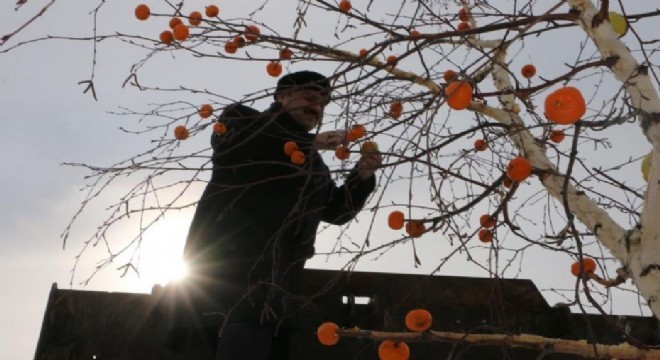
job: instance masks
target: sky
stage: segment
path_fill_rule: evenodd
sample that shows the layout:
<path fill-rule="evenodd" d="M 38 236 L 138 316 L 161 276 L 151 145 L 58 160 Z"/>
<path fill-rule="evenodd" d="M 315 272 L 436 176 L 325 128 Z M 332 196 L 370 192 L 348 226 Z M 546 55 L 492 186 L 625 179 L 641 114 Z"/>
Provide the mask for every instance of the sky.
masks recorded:
<path fill-rule="evenodd" d="M 192 211 L 191 207 L 170 213 L 145 236 L 140 251 L 140 277 L 131 272 L 125 276 L 115 269 L 123 263 L 114 263 L 84 284 L 103 255 L 104 244 L 84 249 L 84 244 L 108 215 L 104 209 L 129 190 L 133 179 L 120 179 L 104 191 L 104 195 L 90 203 L 73 224 L 65 247 L 61 236 L 85 199 L 91 179 L 84 179 L 90 173 L 86 168 L 62 165 L 72 163 L 108 166 L 147 149 L 154 136 L 132 134 L 120 129 L 139 129 L 135 116 L 117 115 L 127 109 L 146 111 L 153 105 L 182 100 L 197 103 L 208 102 L 211 97 L 199 93 L 181 100 L 176 92 L 142 92 L 130 87 L 122 87 L 131 66 L 142 58 L 146 52 L 118 41 L 99 42 L 97 50 L 98 59 L 94 73 L 98 102 L 77 83 L 92 77 L 92 43 L 79 41 L 49 40 L 21 46 L 0 55 L 0 121 L 3 131 L 0 152 L 3 156 L 0 196 L 0 282 L 3 288 L 0 299 L 0 359 L 13 360 L 30 358 L 34 352 L 49 291 L 54 282 L 60 288 L 148 293 L 155 283 L 164 283 L 178 274 L 181 253 Z M 274 82 L 257 65 L 223 62 L 212 59 L 194 59 L 186 54 L 172 53 L 153 60 L 140 73 L 143 84 L 171 87 L 180 85 L 201 86 L 237 100 L 246 94 L 273 86 Z M 90 13 L 95 4 L 79 2 L 55 3 L 49 11 L 9 42 L 5 47 L 48 34 L 67 36 L 90 36 L 93 23 Z M 438 249 L 429 236 L 419 241 L 424 266 L 417 268 L 411 263 L 410 247 L 359 264 L 361 270 L 428 273 L 437 264 L 428 258 Z M 100 34 L 121 33 L 158 34 L 163 24 L 136 22 L 132 16 L 133 5 L 107 2 L 97 24 Z M 573 280 L 558 281 L 571 259 L 547 260 L 541 252 L 530 250 L 524 263 L 542 263 L 517 276 L 530 278 L 552 298 L 552 289 L 571 286 Z M 29 1 L 16 12 L 11 2 L 0 3 L 0 35 L 15 29 L 44 5 L 46 1 Z M 264 8 L 264 14 L 272 14 L 270 25 L 283 31 L 291 28 L 293 5 L 276 2 Z M 618 143 L 626 150 L 613 156 L 638 157 L 648 151 L 637 127 L 631 125 L 630 136 Z M 445 275 L 488 276 L 485 272 L 458 259 L 452 259 Z M 245 3 L 256 9 L 262 1 L 229 1 L 220 7 L 227 17 L 245 16 Z M 110 244 L 114 248 L 134 236 L 135 223 L 119 225 L 112 231 Z M 622 299 L 612 311 L 633 314 L 640 312 L 636 297 L 623 290 Z M 307 266 L 336 268 L 342 265 L 319 255 Z M 205 148 L 208 138 L 197 136 L 181 146 L 186 149 Z M 185 196 L 185 200 L 194 203 L 204 186 L 197 182 Z M 535 54 L 536 64 L 550 66 L 549 56 Z M 338 237 L 338 229 L 326 229 L 320 237 Z M 630 175 L 639 183 L 637 166 L 629 166 Z M 310 65 L 301 62 L 285 70 L 300 70 Z M 205 2 L 189 1 L 186 6 L 202 8 Z M 313 65 L 328 73 L 334 68 L 329 65 Z M 319 19 L 333 29 L 336 19 Z M 521 53 L 522 62 L 534 56 L 526 51 Z M 329 251 L 331 242 L 319 246 L 316 250 Z M 355 238 L 366 231 L 358 226 Z M 79 264 L 74 260 L 85 249 Z M 262 101 L 256 105 L 264 108 L 268 102 Z"/>

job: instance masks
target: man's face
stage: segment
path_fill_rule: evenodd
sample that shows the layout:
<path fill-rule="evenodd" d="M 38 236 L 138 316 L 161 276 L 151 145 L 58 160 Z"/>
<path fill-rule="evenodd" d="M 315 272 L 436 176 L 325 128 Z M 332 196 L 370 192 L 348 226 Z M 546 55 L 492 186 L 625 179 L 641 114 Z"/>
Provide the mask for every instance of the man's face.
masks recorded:
<path fill-rule="evenodd" d="M 278 96 L 278 101 L 282 104 L 284 111 L 288 112 L 296 123 L 304 127 L 307 131 L 311 131 L 322 123 L 323 117 L 324 109 L 328 101 L 326 94 L 320 89 L 304 87 L 287 90 Z"/>

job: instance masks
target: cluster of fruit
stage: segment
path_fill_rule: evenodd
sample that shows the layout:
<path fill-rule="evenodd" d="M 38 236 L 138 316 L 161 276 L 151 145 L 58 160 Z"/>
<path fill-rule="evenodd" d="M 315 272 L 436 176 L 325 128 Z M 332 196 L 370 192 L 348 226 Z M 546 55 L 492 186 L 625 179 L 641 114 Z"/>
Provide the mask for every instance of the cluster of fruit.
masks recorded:
<path fill-rule="evenodd" d="M 180 17 L 174 16 L 169 21 L 169 30 L 162 31 L 159 36 L 160 41 L 164 44 L 171 44 L 174 40 L 181 41 L 185 41 L 188 37 L 190 33 L 189 27 L 183 23 L 183 21 Z M 138 20 L 145 21 L 151 16 L 151 10 L 147 4 L 139 4 L 135 9 L 135 16 Z M 203 20 L 202 13 L 198 11 L 192 11 L 187 18 L 190 26 L 199 26 Z M 220 11 L 216 5 L 210 5 L 205 8 L 205 14 L 207 18 L 214 18 L 218 16 Z"/>

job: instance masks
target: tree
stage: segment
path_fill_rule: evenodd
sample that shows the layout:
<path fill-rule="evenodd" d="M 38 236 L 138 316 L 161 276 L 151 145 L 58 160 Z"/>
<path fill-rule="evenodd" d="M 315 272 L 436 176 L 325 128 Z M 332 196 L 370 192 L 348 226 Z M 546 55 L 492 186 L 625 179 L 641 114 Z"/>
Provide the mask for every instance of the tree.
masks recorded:
<path fill-rule="evenodd" d="M 125 109 L 121 114 L 138 120 L 136 133 L 155 137 L 152 147 L 110 167 L 83 165 L 91 171 L 88 196 L 77 214 L 118 179 L 133 178 L 133 187 L 110 208 L 108 217 L 83 247 L 101 240 L 110 228 L 138 213 L 142 221 L 136 238 L 120 252 L 139 249 L 141 234 L 167 213 L 195 205 L 180 200 L 198 182 L 208 179 L 208 147 L 187 145 L 185 137 L 174 138 L 174 128 L 184 125 L 190 138 L 208 137 L 214 122 L 198 114 L 202 104 L 211 103 L 214 116 L 237 98 L 231 86 L 161 85 L 148 69 L 163 60 L 173 67 L 184 61 L 222 67 L 240 63 L 245 72 L 259 70 L 276 78 L 284 68 L 314 67 L 333 74 L 335 105 L 330 108 L 327 127 L 348 129 L 357 124 L 367 127 L 367 137 L 350 146 L 348 161 L 334 160 L 337 175 L 349 168 L 362 142 L 375 140 L 386 157 L 378 192 L 370 202 L 370 211 L 339 233 L 328 253 L 351 255 L 345 266 L 351 270 L 360 259 L 412 246 L 414 263 L 432 262 L 437 274 L 453 262 L 468 262 L 495 277 L 516 275 L 526 253 L 542 250 L 563 261 L 577 261 L 575 289 L 559 292 L 571 304 L 594 307 L 601 312 L 613 294 L 608 290 L 630 278 L 656 319 L 660 314 L 660 224 L 653 220 L 660 211 L 660 99 L 658 95 L 657 44 L 649 25 L 660 13 L 647 5 L 618 3 L 615 10 L 609 1 L 572 0 L 549 4 L 538 2 L 434 1 L 359 3 L 304 0 L 286 6 L 267 1 L 226 18 L 220 2 L 220 15 L 204 16 L 197 25 L 192 11 L 209 11 L 198 4 L 155 2 L 135 15 L 163 29 L 163 34 L 137 27 L 130 33 L 101 34 L 95 26 L 92 36 L 66 39 L 90 41 L 96 47 L 112 40 L 138 53 L 123 85 L 170 98 L 170 93 L 179 98 L 141 111 Z M 52 2 L 0 41 L 0 53 L 53 37 L 12 42 L 13 38 L 51 8 Z M 419 256 L 416 247 L 431 238 L 442 242 L 447 253 L 439 257 Z M 409 234 L 383 231 L 391 211 L 401 211 Z M 267 103 L 273 88 L 247 94 L 239 100 L 251 105 Z M 93 66 L 90 78 L 80 83 L 96 97 L 95 73 L 104 69 Z M 90 14 L 100 20 L 111 5 L 101 1 Z M 290 22 L 283 26 L 268 14 L 277 10 Z M 174 15 L 184 22 L 167 33 L 167 23 Z M 117 261 L 118 252 L 112 252 L 98 269 Z M 582 260 L 595 259 L 601 270 L 589 269 Z M 640 147 L 643 140 L 653 147 L 648 157 Z M 647 181 L 636 176 L 642 163 Z M 132 257 L 122 267 L 127 271 L 133 267 Z M 123 22 L 131 17 L 124 7 Z M 210 78 L 208 72 L 196 76 Z"/>

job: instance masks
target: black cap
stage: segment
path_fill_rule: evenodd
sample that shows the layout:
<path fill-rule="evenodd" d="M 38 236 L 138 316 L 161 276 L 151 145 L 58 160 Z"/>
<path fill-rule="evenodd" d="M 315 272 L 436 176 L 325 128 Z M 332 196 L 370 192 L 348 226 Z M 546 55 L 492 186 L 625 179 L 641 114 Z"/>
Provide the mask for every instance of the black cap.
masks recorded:
<path fill-rule="evenodd" d="M 287 89 L 295 87 L 299 87 L 313 89 L 325 92 L 326 96 L 329 97 L 331 90 L 329 80 L 324 76 L 318 73 L 311 71 L 300 71 L 285 75 L 279 79 L 276 90 L 274 94 L 275 97 L 281 92 Z"/>

